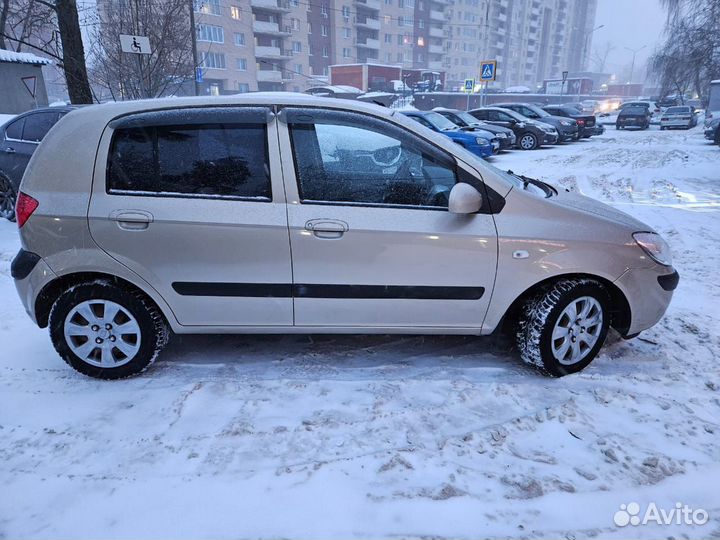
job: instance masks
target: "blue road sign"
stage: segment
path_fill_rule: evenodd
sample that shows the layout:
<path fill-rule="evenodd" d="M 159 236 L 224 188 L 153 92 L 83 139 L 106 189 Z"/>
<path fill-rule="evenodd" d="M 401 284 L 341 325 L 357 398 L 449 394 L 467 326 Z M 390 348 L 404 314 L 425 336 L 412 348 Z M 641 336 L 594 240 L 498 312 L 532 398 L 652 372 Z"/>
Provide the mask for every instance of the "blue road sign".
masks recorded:
<path fill-rule="evenodd" d="M 481 64 L 481 77 L 480 77 L 482 81 L 494 81 L 496 78 L 496 73 L 497 61 L 493 60 L 489 61 L 482 61 Z"/>
<path fill-rule="evenodd" d="M 475 80 L 473 79 L 465 79 L 464 84 L 464 91 L 470 93 L 474 91 L 475 84 Z"/>
<path fill-rule="evenodd" d="M 196 82 L 201 83 L 203 82 L 203 68 L 201 67 L 197 67 L 196 70 Z"/>

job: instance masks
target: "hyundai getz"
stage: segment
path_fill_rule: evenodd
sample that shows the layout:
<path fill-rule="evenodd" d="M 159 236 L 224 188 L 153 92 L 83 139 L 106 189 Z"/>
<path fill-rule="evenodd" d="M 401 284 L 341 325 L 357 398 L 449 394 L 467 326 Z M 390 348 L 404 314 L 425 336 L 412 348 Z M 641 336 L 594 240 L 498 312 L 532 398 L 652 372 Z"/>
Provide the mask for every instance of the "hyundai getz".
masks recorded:
<path fill-rule="evenodd" d="M 16 210 L 23 245 L 12 264 L 12 274 L 28 315 L 41 327 L 47 327 L 57 352 L 71 367 L 90 376 L 112 380 L 141 372 L 151 364 L 172 333 L 345 333 L 489 334 L 501 326 L 513 328 L 520 358 L 554 377 L 576 372 L 588 365 L 601 349 L 610 325 L 627 338 L 654 325 L 664 314 L 678 281 L 667 243 L 650 227 L 623 213 L 578 194 L 498 170 L 445 137 L 396 112 L 375 105 L 289 93 L 259 93 L 246 95 L 126 102 L 93 106 L 73 111 L 53 127 L 32 158 L 22 182 Z"/>

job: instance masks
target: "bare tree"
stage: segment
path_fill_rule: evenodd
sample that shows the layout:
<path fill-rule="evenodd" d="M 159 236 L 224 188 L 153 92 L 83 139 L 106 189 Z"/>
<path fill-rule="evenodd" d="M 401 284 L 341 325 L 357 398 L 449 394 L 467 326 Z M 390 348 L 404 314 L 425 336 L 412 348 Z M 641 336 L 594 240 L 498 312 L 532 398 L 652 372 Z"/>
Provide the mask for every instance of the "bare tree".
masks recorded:
<path fill-rule="evenodd" d="M 593 61 L 595 68 L 596 72 L 604 72 L 608 57 L 611 52 L 616 48 L 611 42 L 607 41 L 604 46 L 601 50 L 595 49 L 593 52 Z"/>
<path fill-rule="evenodd" d="M 94 83 L 109 92 L 113 99 L 134 99 L 156 97 L 175 94 L 181 86 L 193 78 L 192 51 L 188 34 L 190 30 L 189 10 L 192 5 L 186 0 L 130 0 L 126 2 L 115 0 L 103 0 L 99 6 L 99 23 L 96 27 L 96 34 L 93 40 L 92 77 Z M 122 52 L 119 38 L 120 34 L 142 35 L 149 38 L 152 53 L 148 55 L 131 54 Z"/>
<path fill-rule="evenodd" d="M 54 59 L 63 70 L 70 98 L 73 103 L 92 103 L 92 96 L 86 70 L 85 58 L 76 0 L 2 0 L 3 4 L 0 13 L 0 32 L 4 46 L 10 45 L 14 50 L 19 51 L 24 47 L 30 50 L 39 51 Z"/>
<path fill-rule="evenodd" d="M 649 69 L 660 81 L 663 94 L 672 91 L 681 95 L 693 88 L 703 101 L 711 80 L 720 78 L 720 0 L 662 0 L 662 4 L 666 7 L 668 14 L 665 29 L 666 40 L 655 52 L 649 62 Z"/>

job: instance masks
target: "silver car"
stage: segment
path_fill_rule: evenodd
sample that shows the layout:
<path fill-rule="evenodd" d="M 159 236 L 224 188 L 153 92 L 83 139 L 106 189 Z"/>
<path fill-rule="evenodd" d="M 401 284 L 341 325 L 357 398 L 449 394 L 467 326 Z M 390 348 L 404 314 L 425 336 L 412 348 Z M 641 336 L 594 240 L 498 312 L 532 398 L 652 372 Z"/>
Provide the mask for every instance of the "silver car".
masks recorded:
<path fill-rule="evenodd" d="M 650 227 L 621 212 L 577 194 L 496 169 L 444 137 L 391 110 L 370 104 L 290 93 L 257 93 L 233 96 L 125 102 L 88 107 L 71 112 L 52 129 L 33 156 L 22 182 L 16 212 L 23 245 L 12 265 L 12 274 L 27 313 L 40 327 L 47 327 L 58 354 L 78 372 L 109 380 L 139 373 L 152 363 L 172 333 L 343 333 L 489 334 L 501 327 L 513 328 L 521 359 L 554 377 L 576 372 L 588 365 L 602 347 L 610 325 L 627 338 L 654 325 L 663 316 L 678 282 L 667 243 Z"/>

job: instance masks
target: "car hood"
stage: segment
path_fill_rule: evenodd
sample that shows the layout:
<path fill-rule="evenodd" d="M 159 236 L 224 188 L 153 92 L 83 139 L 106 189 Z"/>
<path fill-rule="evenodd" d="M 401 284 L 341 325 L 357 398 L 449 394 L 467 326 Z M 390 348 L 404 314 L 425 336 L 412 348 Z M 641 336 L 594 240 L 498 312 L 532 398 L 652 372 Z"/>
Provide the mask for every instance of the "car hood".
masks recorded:
<path fill-rule="evenodd" d="M 633 232 L 653 230 L 649 226 L 622 211 L 589 197 L 573 192 L 569 192 L 563 189 L 558 189 L 558 195 L 553 197 L 549 200 L 556 204 L 569 208 L 592 214 L 626 227 L 633 229 Z"/>

